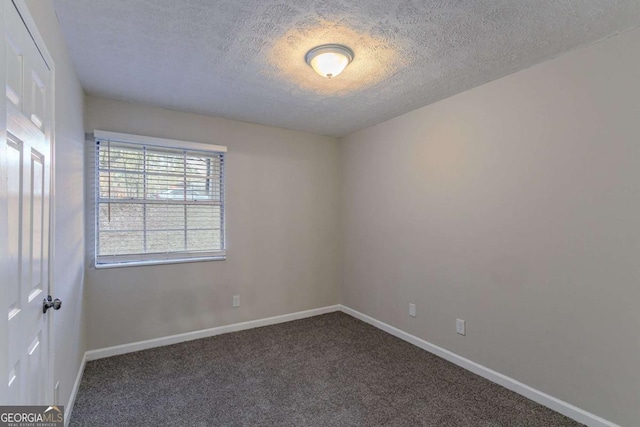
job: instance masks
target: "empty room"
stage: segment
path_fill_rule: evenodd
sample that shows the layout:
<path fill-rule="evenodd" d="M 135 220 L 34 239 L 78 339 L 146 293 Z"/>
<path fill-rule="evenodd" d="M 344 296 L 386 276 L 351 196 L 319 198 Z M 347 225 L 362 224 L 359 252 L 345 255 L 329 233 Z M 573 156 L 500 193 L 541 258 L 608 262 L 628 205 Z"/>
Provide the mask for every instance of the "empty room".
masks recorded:
<path fill-rule="evenodd" d="M 1 0 L 2 41 L 0 75 L 5 87 L 0 142 L 0 299 L 6 312 L 0 316 L 0 424 L 10 426 L 555 426 L 640 427 L 640 3 L 636 0 L 289 0 Z"/>

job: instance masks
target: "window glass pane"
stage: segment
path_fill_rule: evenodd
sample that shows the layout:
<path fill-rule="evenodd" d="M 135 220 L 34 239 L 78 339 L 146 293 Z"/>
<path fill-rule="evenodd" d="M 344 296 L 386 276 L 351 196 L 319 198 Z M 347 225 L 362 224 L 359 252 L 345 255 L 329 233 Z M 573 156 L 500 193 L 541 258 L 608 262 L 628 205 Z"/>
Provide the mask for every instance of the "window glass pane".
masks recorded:
<path fill-rule="evenodd" d="M 116 143 L 112 143 L 108 144 L 100 145 L 99 156 L 99 165 L 100 169 L 110 169 L 114 171 L 121 170 L 125 170 L 141 172 L 143 171 L 143 151 L 141 147 L 125 146 L 119 145 Z"/>
<path fill-rule="evenodd" d="M 147 205 L 147 230 L 173 230 L 175 231 L 184 230 L 185 226 L 185 206 L 181 205 L 162 205 L 155 204 L 151 205 Z"/>
<path fill-rule="evenodd" d="M 221 243 L 220 238 L 220 230 L 200 230 L 198 231 L 187 231 L 187 249 L 192 251 L 203 250 L 210 250 L 211 247 L 219 247 Z"/>
<path fill-rule="evenodd" d="M 124 232 L 104 231 L 100 233 L 99 250 L 100 250 L 99 255 L 118 255 L 139 254 L 144 252 L 143 247 L 143 231 L 130 231 Z"/>
<path fill-rule="evenodd" d="M 141 231 L 143 228 L 143 204 L 100 203 L 99 208 L 99 231 L 112 230 L 136 230 Z"/>
<path fill-rule="evenodd" d="M 182 176 L 184 172 L 184 153 L 180 151 L 163 151 L 158 149 L 148 148 L 147 151 L 147 170 L 156 173 L 160 173 L 164 175 L 178 175 Z"/>
<path fill-rule="evenodd" d="M 149 230 L 147 233 L 147 242 L 148 252 L 166 252 L 185 251 L 185 238 L 184 231 L 161 231 Z"/>
<path fill-rule="evenodd" d="M 207 229 L 220 228 L 220 222 L 221 218 L 219 206 L 205 205 L 192 205 L 187 207 L 187 227 L 190 229 Z"/>
<path fill-rule="evenodd" d="M 144 175 L 138 173 L 118 172 L 112 172 L 110 173 L 103 173 L 100 177 L 100 182 L 99 197 L 103 198 L 118 199 L 142 199 L 144 196 Z"/>

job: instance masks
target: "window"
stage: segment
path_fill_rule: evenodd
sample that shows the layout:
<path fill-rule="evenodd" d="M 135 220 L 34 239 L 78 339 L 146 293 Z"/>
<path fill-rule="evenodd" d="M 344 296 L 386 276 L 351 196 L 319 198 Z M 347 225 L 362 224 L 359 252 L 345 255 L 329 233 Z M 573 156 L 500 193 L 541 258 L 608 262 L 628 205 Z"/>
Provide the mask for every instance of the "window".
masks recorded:
<path fill-rule="evenodd" d="M 224 205 L 224 164 L 226 147 L 113 133 L 95 130 L 95 254 L 96 266 L 170 262 L 225 258 Z"/>

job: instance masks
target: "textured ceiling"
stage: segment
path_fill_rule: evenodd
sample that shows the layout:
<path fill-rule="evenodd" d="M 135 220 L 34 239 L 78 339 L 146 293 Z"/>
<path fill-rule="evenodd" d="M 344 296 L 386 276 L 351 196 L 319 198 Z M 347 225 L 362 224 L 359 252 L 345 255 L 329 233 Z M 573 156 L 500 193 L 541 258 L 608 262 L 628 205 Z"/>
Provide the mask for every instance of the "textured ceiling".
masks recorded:
<path fill-rule="evenodd" d="M 89 94 L 252 122 L 336 136 L 342 136 L 530 66 L 577 47 L 640 25 L 640 1 L 634 0 L 260 0 L 54 0 L 54 4 L 80 80 Z M 343 43 L 355 51 L 355 59 L 342 75 L 330 80 L 318 76 L 303 60 L 308 49 L 323 43 Z"/>

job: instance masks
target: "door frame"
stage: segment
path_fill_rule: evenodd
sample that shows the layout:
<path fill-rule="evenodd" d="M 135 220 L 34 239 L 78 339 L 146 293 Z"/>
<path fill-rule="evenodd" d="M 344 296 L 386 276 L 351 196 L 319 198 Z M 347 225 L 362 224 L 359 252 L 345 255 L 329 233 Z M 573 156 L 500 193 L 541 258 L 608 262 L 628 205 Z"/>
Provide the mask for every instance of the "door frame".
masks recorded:
<path fill-rule="evenodd" d="M 37 26 L 27 6 L 26 0 L 11 0 L 22 19 L 24 24 L 50 70 L 50 95 L 47 101 L 47 106 L 49 113 L 49 125 L 46 133 L 50 144 L 49 199 L 49 266 L 48 270 L 49 294 L 54 295 L 55 289 L 54 273 L 55 259 L 55 195 L 55 139 L 56 134 L 55 127 L 56 123 L 55 116 L 56 78 L 55 63 Z M 53 325 L 56 316 L 48 316 L 46 330 L 48 337 L 47 362 L 45 367 L 47 374 L 45 387 L 46 391 L 46 399 L 53 404 L 60 404 L 53 401 L 59 397 L 54 395 L 55 367 L 55 329 Z M 0 104 L 0 125 L 3 130 L 0 137 L 6 144 L 6 134 L 7 126 L 6 117 L 7 111 L 6 96 L 2 96 L 3 100 Z M 7 342 L 6 314 L 0 324 L 0 342 Z M 5 31 L 5 18 L 4 7 L 0 7 L 0 31 L 3 35 Z M 0 81 L 5 82 L 7 77 L 5 67 L 0 67 Z M 0 52 L 4 64 L 6 60 L 6 50 L 4 40 Z M 6 163 L 5 153 L 0 153 L 0 164 Z M 0 237 L 7 237 L 2 234 L 7 231 L 0 228 Z M 1 366 L 6 367 L 6 360 L 0 360 Z M 6 205 L 0 205 L 0 209 L 6 209 Z M 4 355 L 0 355 L 0 358 L 4 359 Z M 4 178 L 1 174 L 0 178 Z"/>

